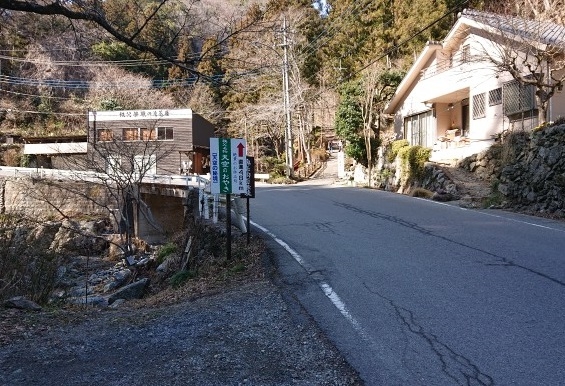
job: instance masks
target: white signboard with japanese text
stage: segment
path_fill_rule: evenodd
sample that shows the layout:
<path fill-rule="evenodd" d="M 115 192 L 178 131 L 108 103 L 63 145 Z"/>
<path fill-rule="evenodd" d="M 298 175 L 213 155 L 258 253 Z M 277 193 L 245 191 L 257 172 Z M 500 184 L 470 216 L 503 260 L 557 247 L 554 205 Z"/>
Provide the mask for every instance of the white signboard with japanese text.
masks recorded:
<path fill-rule="evenodd" d="M 88 113 L 89 117 L 89 122 L 93 122 L 129 120 L 151 120 L 174 119 L 192 119 L 193 113 L 191 109 L 155 109 L 151 110 L 126 110 L 104 111 L 91 111 Z"/>
<path fill-rule="evenodd" d="M 246 155 L 246 142 L 244 139 L 222 138 L 210 138 L 211 185 L 211 194 L 245 194 L 248 190 L 248 181 Z"/>

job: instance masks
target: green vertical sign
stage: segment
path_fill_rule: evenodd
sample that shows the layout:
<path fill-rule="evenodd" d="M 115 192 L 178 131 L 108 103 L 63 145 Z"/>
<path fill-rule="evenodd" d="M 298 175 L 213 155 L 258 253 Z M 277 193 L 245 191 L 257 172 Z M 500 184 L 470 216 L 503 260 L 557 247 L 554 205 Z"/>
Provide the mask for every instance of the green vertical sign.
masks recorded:
<path fill-rule="evenodd" d="M 219 138 L 219 157 L 220 179 L 220 194 L 232 194 L 232 180 L 231 175 L 232 175 L 231 152 L 231 139 L 227 138 Z"/>
<path fill-rule="evenodd" d="M 248 183 L 249 177 L 247 174 L 246 149 L 246 143 L 244 139 L 224 138 L 210 138 L 210 154 L 211 172 L 210 189 L 212 194 L 244 194 L 248 192 Z"/>

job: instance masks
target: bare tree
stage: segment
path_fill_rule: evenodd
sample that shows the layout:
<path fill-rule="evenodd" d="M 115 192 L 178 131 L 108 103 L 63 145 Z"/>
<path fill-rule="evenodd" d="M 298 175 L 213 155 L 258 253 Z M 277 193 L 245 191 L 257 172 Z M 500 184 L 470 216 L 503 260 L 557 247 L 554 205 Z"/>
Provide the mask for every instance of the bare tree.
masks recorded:
<path fill-rule="evenodd" d="M 88 90 L 86 97 L 88 101 L 87 107 L 91 109 L 114 110 L 118 108 L 128 110 L 152 108 L 156 106 L 163 109 L 172 108 L 176 107 L 176 103 L 171 96 L 153 87 L 152 82 L 149 78 L 138 74 L 134 74 L 123 69 L 108 65 L 93 68 Z"/>
<path fill-rule="evenodd" d="M 237 71 L 249 75 L 232 83 L 226 99 L 233 108 L 230 112 L 231 126 L 236 130 L 254 133 L 254 141 L 269 141 L 274 147 L 277 157 L 282 156 L 285 143 L 280 140 L 284 137 L 286 120 L 283 107 L 283 68 L 285 57 L 283 50 L 283 33 L 286 34 L 286 51 L 289 85 L 289 102 L 293 142 L 305 163 L 311 163 L 311 150 L 314 127 L 314 113 L 321 94 L 305 80 L 303 67 L 311 52 L 303 48 L 309 45 L 299 26 L 307 23 L 310 16 L 305 9 L 291 7 L 285 11 L 288 26 L 287 31 L 282 31 L 283 24 L 282 11 L 267 15 L 260 25 L 262 29 L 240 35 L 241 40 L 232 41 L 229 54 L 223 59 L 229 71 Z"/>
<path fill-rule="evenodd" d="M 116 244 L 128 257 L 132 251 L 133 240 L 136 235 L 134 227 L 136 219 L 142 216 L 156 229 L 161 229 L 153 218 L 150 209 L 142 200 L 140 189 L 144 179 L 149 175 L 154 174 L 157 163 L 171 153 L 173 149 L 164 147 L 161 141 L 154 141 L 156 122 L 149 127 L 143 130 L 142 137 L 137 140 L 126 140 L 105 130 L 95 139 L 88 144 L 88 153 L 81 155 L 70 155 L 58 154 L 55 158 L 57 169 L 68 170 L 60 179 L 44 178 L 39 174 L 30 181 L 23 180 L 23 183 L 30 183 L 29 196 L 49 206 L 54 214 L 61 219 L 73 220 L 77 216 L 76 207 L 68 203 L 78 199 L 90 207 L 84 208 L 87 213 L 103 214 L 117 227 L 116 232 L 121 235 L 121 242 Z M 53 194 L 54 190 L 60 193 Z M 64 180 L 64 186 L 60 185 Z"/>
<path fill-rule="evenodd" d="M 360 103 L 363 120 L 363 136 L 365 145 L 367 160 L 368 184 L 371 187 L 372 169 L 375 162 L 373 158 L 376 149 L 374 147 L 380 145 L 380 133 L 384 118 L 383 111 L 395 92 L 396 88 L 402 79 L 402 75 L 395 71 L 393 71 L 378 63 L 375 63 L 365 70 L 362 79 L 363 91 Z"/>
<path fill-rule="evenodd" d="M 104 30 L 114 39 L 137 51 L 147 53 L 170 64 L 178 66 L 197 78 L 218 84 L 217 78 L 202 74 L 197 68 L 198 63 L 212 55 L 214 47 L 209 47 L 209 51 L 178 58 L 176 48 L 182 37 L 191 36 L 195 30 L 205 32 L 200 26 L 207 20 L 208 15 L 203 11 L 199 0 L 170 0 L 152 1 L 134 0 L 126 2 L 109 0 L 105 1 L 94 0 L 72 1 L 16 0 L 0 0 L 0 13 L 18 11 L 40 15 L 63 16 L 71 22 L 83 22 L 92 24 Z M 221 26 L 214 26 L 214 31 L 217 35 L 217 44 L 221 47 L 229 40 L 252 27 L 262 16 L 263 12 L 258 12 L 252 17 L 248 17 L 245 22 L 237 25 L 231 20 Z"/>
<path fill-rule="evenodd" d="M 554 23 L 554 20 L 562 20 L 563 7 L 552 8 L 551 1 L 519 0 L 514 3 L 510 10 L 512 14 L 478 12 L 474 11 L 466 11 L 466 16 L 479 22 L 486 26 L 485 35 L 489 42 L 485 43 L 478 54 L 478 58 L 489 63 L 500 73 L 509 73 L 522 87 L 527 86 L 533 87 L 538 111 L 538 125 L 546 122 L 549 103 L 555 92 L 563 88 L 565 80 L 565 26 Z"/>

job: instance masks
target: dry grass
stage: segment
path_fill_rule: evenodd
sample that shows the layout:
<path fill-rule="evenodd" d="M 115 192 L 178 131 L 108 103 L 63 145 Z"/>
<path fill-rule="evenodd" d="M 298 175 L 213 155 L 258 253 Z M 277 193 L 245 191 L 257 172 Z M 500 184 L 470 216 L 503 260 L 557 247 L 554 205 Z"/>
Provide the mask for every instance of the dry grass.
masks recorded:
<path fill-rule="evenodd" d="M 187 277 L 185 282 L 178 286 L 171 286 L 171 277 L 163 278 L 156 273 L 152 274 L 151 294 L 140 300 L 130 302 L 132 307 L 146 307 L 161 306 L 220 292 L 246 282 L 264 279 L 265 275 L 262 259 L 265 248 L 263 241 L 257 237 L 251 237 L 251 242 L 247 246 L 245 234 L 232 239 L 232 258 L 228 261 L 224 255 L 216 257 L 209 255 L 201 259 L 203 260 L 194 274 Z"/>
<path fill-rule="evenodd" d="M 433 192 L 424 188 L 418 187 L 416 187 L 411 190 L 409 194 L 410 196 L 415 197 L 430 199 L 432 198 L 433 194 Z"/>
<path fill-rule="evenodd" d="M 31 227 L 18 217 L 5 215 L 0 217 L 0 299 L 8 299 L 14 296 L 23 296 L 38 303 L 46 303 L 55 285 L 58 266 L 60 265 L 62 257 L 43 247 L 41 239 L 33 237 L 27 233 Z"/>
<path fill-rule="evenodd" d="M 265 272 L 262 261 L 265 248 L 263 241 L 257 237 L 252 237 L 248 246 L 245 235 L 234 236 L 232 244 L 232 259 L 228 261 L 223 257 L 219 257 L 200 267 L 197 276 L 189 279 L 179 287 L 173 288 L 167 278 L 160 278 L 155 271 L 143 272 L 143 276 L 149 276 L 151 280 L 150 293 L 142 299 L 129 301 L 121 306 L 117 315 L 115 310 L 69 304 L 55 307 L 47 306 L 41 312 L 37 312 L 13 309 L 2 309 L 0 321 L 0 344 L 4 345 L 34 336 L 45 334 L 54 328 L 58 328 L 62 325 L 67 325 L 98 317 L 125 318 L 129 314 L 128 310 L 136 310 L 149 313 L 155 311 L 160 307 L 215 294 L 238 287 L 251 282 L 265 279 Z"/>

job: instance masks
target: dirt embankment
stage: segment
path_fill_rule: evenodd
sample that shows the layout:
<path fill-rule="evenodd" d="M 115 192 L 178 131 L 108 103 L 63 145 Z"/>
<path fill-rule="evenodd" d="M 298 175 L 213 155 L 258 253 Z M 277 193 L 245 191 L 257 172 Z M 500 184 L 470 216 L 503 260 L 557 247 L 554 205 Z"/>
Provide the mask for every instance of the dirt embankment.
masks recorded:
<path fill-rule="evenodd" d="M 363 385 L 359 377 L 300 307 L 282 296 L 281 291 L 269 280 L 256 278 L 252 280 L 236 281 L 221 287 L 209 287 L 186 296 L 182 292 L 164 291 L 154 298 L 128 302 L 116 309 L 107 308 L 81 307 L 37 312 L 0 308 L 0 386 L 31 385 L 86 385 L 99 384 L 119 386 L 142 384 L 149 385 Z"/>

